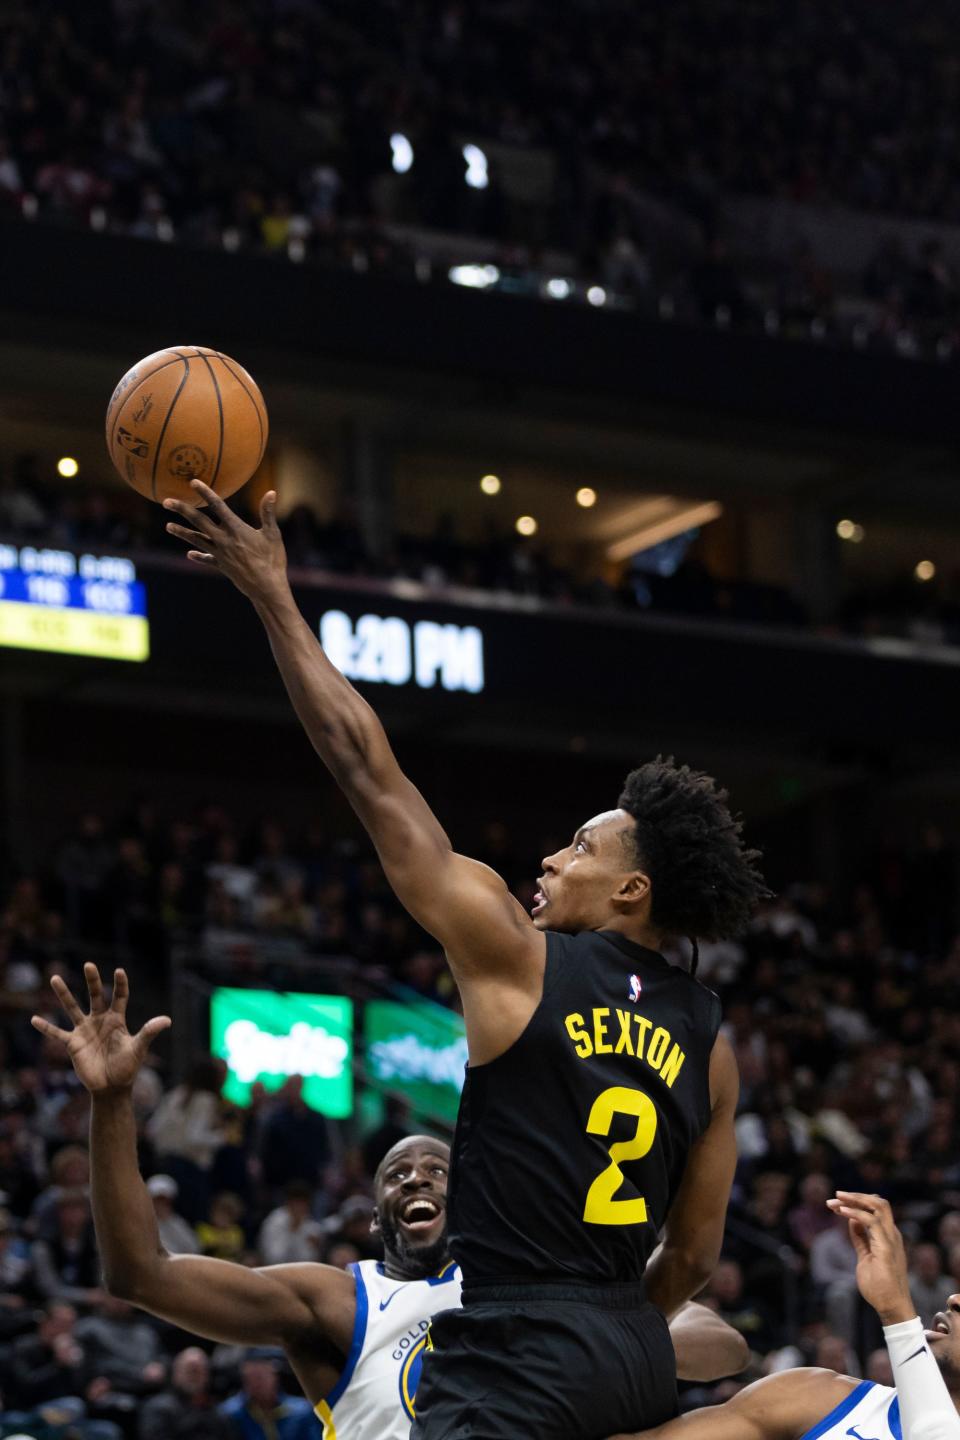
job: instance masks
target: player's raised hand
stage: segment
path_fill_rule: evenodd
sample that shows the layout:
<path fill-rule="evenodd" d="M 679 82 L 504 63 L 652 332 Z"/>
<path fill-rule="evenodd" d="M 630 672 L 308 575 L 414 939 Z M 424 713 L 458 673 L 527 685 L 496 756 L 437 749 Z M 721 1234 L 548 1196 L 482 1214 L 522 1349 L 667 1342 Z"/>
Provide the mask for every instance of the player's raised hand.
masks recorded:
<path fill-rule="evenodd" d="M 857 1253 L 857 1284 L 862 1296 L 876 1311 L 885 1326 L 913 1319 L 917 1311 L 910 1294 L 906 1254 L 902 1237 L 894 1222 L 890 1204 L 880 1196 L 838 1191 L 835 1199 L 826 1202 L 833 1213 L 848 1220 L 851 1241 Z"/>
<path fill-rule="evenodd" d="M 90 1010 L 86 1015 L 62 978 L 56 975 L 51 981 L 52 988 L 73 1026 L 71 1030 L 62 1029 L 36 1014 L 30 1022 L 41 1034 L 61 1041 L 65 1044 L 77 1075 L 87 1090 L 93 1094 L 130 1089 L 144 1061 L 154 1037 L 173 1023 L 168 1016 L 151 1018 L 135 1035 L 129 1032 L 126 1022 L 129 985 L 125 970 L 115 970 L 112 1002 L 107 1006 L 99 971 L 95 965 L 88 963 L 83 968 L 89 996 Z"/>
<path fill-rule="evenodd" d="M 167 531 L 190 545 L 187 558 L 197 563 L 217 568 L 252 600 L 268 598 L 286 585 L 286 552 L 276 518 L 276 491 L 268 491 L 260 503 L 260 528 L 245 524 L 213 490 L 196 478 L 190 483 L 205 508 L 201 509 L 172 498 L 164 500 L 164 508 L 178 513 L 186 523 L 167 523 Z"/>

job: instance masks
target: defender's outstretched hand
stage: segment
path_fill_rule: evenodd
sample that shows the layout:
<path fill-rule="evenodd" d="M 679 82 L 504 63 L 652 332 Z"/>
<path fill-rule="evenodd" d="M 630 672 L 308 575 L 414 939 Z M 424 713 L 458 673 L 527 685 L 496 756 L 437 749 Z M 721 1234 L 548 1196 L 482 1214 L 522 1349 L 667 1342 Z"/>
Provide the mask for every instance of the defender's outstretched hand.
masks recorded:
<path fill-rule="evenodd" d="M 30 1022 L 42 1035 L 62 1041 L 66 1047 L 78 1077 L 91 1094 L 128 1090 L 147 1056 L 153 1038 L 172 1024 L 169 1017 L 161 1016 L 148 1020 L 136 1035 L 131 1035 L 126 1025 L 126 1012 L 129 996 L 129 985 L 125 970 L 115 970 L 112 1002 L 107 1006 L 98 968 L 88 962 L 83 968 L 90 1001 L 90 1012 L 85 1014 L 63 979 L 55 975 L 50 986 L 73 1025 L 73 1030 L 62 1029 L 35 1014 Z"/>
<path fill-rule="evenodd" d="M 836 1198 L 826 1202 L 832 1211 L 848 1220 L 850 1237 L 857 1254 L 856 1278 L 861 1295 L 876 1311 L 885 1326 L 915 1318 L 917 1311 L 910 1294 L 906 1254 L 902 1237 L 894 1222 L 890 1204 L 880 1196 L 838 1191 Z"/>
<path fill-rule="evenodd" d="M 274 592 L 285 587 L 286 571 L 286 552 L 276 518 L 276 491 L 268 491 L 261 500 L 259 530 L 237 517 L 213 490 L 197 478 L 190 482 L 205 510 L 172 498 L 164 500 L 164 508 L 178 513 L 186 524 L 167 523 L 166 530 L 191 546 L 186 558 L 218 569 L 252 600 L 267 598 Z"/>

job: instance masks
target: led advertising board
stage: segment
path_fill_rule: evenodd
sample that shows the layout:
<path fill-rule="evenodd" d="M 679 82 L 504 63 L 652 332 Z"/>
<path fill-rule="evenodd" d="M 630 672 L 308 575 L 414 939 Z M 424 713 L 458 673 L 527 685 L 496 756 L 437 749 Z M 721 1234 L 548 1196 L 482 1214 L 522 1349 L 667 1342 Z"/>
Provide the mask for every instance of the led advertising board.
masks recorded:
<path fill-rule="evenodd" d="M 23 649 L 141 662 L 149 658 L 149 632 L 145 586 L 137 578 L 134 563 L 125 557 L 105 557 L 60 550 L 0 543 L 0 647 Z"/>
<path fill-rule="evenodd" d="M 303 1097 L 311 1108 L 333 1119 L 344 1119 L 353 1112 L 353 1001 L 339 996 L 220 987 L 213 991 L 210 1008 L 210 1050 L 227 1062 L 228 1076 L 222 1092 L 228 1100 L 242 1106 L 249 1104 L 251 1086 L 259 1081 L 270 1092 L 277 1090 L 292 1075 L 303 1077 Z"/>
<path fill-rule="evenodd" d="M 463 1017 L 428 1000 L 397 1001 L 375 1000 L 366 1003 L 364 1013 L 365 1064 L 368 1073 L 383 1089 L 400 1092 L 408 1097 L 415 1110 L 454 1122 L 456 1117 L 467 1058 L 467 1047 Z"/>
<path fill-rule="evenodd" d="M 320 640 L 328 657 L 349 680 L 397 686 L 413 685 L 421 689 L 439 688 L 451 692 L 481 693 L 484 688 L 483 632 L 475 625 L 463 625 L 426 618 L 409 621 L 401 616 L 364 613 L 354 622 L 344 610 L 330 609 L 322 615 L 319 625 Z"/>

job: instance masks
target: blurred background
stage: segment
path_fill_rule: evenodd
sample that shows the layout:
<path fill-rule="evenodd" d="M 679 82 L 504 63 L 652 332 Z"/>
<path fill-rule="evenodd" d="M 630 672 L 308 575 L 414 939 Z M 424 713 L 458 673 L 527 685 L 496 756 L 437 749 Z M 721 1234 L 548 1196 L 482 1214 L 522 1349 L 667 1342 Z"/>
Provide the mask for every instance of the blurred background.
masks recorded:
<path fill-rule="evenodd" d="M 740 1155 L 724 1258 L 705 1298 L 748 1337 L 756 1373 L 811 1362 L 890 1383 L 879 1331 L 855 1298 L 853 1251 L 822 1205 L 837 1184 L 891 1198 L 910 1244 L 914 1292 L 925 1320 L 960 1286 L 957 680 L 960 676 L 960 182 L 956 162 L 960 54 L 947 0 L 621 3 L 525 1 L 121 0 L 90 6 L 4 0 L 0 5 L 0 1185 L 0 1397 L 9 1411 L 69 1393 L 90 1438 L 148 1440 L 170 1431 L 144 1399 L 292 1386 L 270 1355 L 187 1357 L 188 1337 L 138 1317 L 136 1361 L 130 1361 L 131 1316 L 102 1296 L 87 1204 L 86 1103 L 61 1055 L 28 1027 L 54 969 L 76 980 L 83 960 L 130 967 L 134 1015 L 174 1014 L 139 1093 L 143 1166 L 171 1240 L 247 1262 L 375 1254 L 368 1232 L 372 1169 L 401 1133 L 451 1130 L 466 1047 L 443 957 L 394 904 L 367 841 L 297 728 L 254 614 L 226 582 L 188 565 L 156 508 L 122 485 L 105 455 L 102 417 L 115 382 L 142 355 L 177 342 L 217 346 L 249 368 L 264 391 L 273 432 L 262 469 L 233 503 L 247 517 L 275 485 L 298 602 L 331 655 L 380 711 L 404 763 L 459 847 L 497 867 L 527 904 L 542 857 L 615 799 L 627 769 L 662 751 L 720 776 L 778 893 L 740 942 L 703 948 L 701 976 L 720 993 L 742 1072 Z M 180 1154 L 169 1115 L 188 1103 L 207 1111 L 208 1143 Z M 727 1397 L 741 1381 L 686 1393 L 687 1406 Z"/>

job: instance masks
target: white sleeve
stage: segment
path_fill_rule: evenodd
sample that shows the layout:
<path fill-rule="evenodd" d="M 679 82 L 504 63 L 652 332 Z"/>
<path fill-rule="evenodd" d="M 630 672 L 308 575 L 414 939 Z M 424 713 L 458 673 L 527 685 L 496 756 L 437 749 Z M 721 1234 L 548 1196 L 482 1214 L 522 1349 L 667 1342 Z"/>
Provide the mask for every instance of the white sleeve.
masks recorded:
<path fill-rule="evenodd" d="M 918 1318 L 883 1328 L 891 1363 L 899 1402 L 903 1440 L 960 1440 L 960 1417 L 925 1338 L 922 1321 Z"/>

